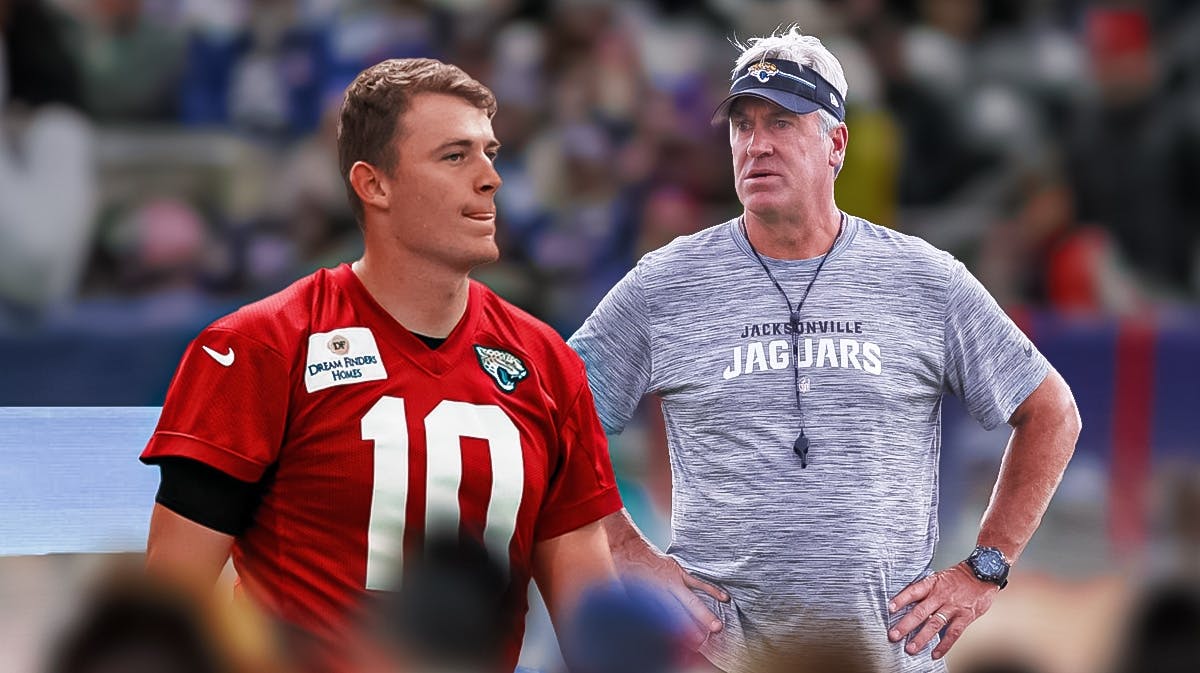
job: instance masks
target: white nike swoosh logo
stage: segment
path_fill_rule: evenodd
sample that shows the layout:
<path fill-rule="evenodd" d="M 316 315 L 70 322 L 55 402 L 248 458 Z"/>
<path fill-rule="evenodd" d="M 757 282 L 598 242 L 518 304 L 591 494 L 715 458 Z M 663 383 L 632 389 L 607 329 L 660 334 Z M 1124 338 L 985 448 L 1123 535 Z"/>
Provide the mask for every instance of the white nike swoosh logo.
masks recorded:
<path fill-rule="evenodd" d="M 228 367 L 232 365 L 235 359 L 235 354 L 231 346 L 225 354 L 219 353 L 206 346 L 202 346 L 203 350 L 217 362 L 223 366 Z"/>

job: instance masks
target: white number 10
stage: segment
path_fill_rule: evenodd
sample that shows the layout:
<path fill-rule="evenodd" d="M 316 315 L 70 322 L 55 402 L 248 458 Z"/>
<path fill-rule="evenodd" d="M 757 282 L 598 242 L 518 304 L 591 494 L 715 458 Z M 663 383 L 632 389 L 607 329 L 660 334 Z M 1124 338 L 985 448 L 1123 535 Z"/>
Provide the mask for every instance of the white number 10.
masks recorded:
<path fill-rule="evenodd" d="M 507 567 L 509 545 L 513 536 L 524 487 L 524 465 L 518 429 L 505 412 L 497 405 L 479 405 L 447 400 L 440 403 L 424 419 L 427 448 L 427 466 L 425 530 L 459 530 L 459 489 L 462 478 L 461 437 L 485 439 L 491 452 L 492 486 L 484 530 L 484 542 L 501 565 Z M 396 574 L 401 568 L 409 478 L 410 444 L 404 398 L 384 396 L 368 411 L 361 423 L 362 439 L 375 442 L 373 492 L 369 522 L 366 588 L 376 590 L 395 588 Z"/>

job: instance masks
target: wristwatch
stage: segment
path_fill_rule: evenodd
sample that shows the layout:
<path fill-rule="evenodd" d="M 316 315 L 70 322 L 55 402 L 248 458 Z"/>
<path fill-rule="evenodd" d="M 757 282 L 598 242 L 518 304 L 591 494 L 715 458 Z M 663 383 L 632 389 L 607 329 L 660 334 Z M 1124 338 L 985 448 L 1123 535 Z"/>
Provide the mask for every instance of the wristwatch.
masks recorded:
<path fill-rule="evenodd" d="M 996 584 L 1002 590 L 1008 583 L 1008 576 L 1011 564 L 1000 550 L 994 547 L 984 546 L 977 546 L 965 561 L 979 580 Z"/>

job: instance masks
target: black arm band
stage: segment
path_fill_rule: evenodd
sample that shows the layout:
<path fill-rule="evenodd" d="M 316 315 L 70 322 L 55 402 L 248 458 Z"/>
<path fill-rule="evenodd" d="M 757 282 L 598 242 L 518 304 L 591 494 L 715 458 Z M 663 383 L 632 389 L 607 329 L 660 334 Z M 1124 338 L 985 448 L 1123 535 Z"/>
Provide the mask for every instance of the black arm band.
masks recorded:
<path fill-rule="evenodd" d="M 216 531 L 238 537 L 249 528 L 262 495 L 263 482 L 244 482 L 197 460 L 180 457 L 164 457 L 153 461 L 160 466 L 161 479 L 156 498 L 156 502 L 185 518 Z"/>

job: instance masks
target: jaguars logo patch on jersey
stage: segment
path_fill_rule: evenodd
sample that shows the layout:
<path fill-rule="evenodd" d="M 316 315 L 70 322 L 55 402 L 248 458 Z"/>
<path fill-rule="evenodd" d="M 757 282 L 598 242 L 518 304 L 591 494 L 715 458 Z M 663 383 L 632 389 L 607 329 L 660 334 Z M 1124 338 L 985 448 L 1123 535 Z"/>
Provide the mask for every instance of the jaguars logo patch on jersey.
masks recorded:
<path fill-rule="evenodd" d="M 503 350 L 474 345 L 474 349 L 477 355 L 482 369 L 493 378 L 502 391 L 508 393 L 515 389 L 517 383 L 526 377 L 528 373 L 522 361 L 513 354 Z"/>

